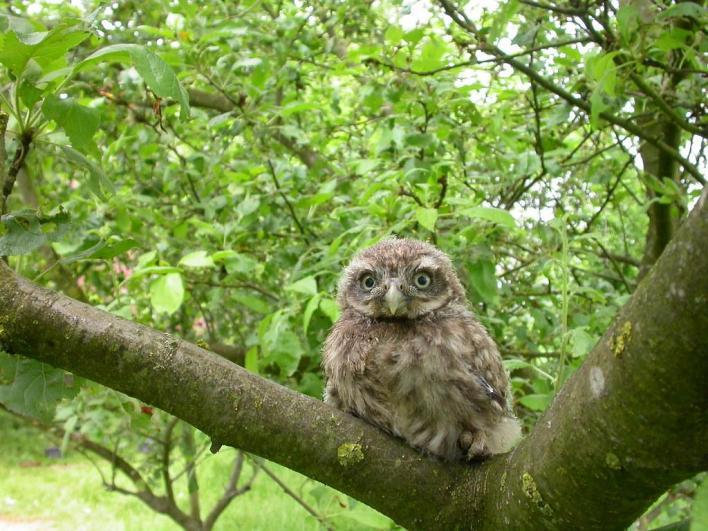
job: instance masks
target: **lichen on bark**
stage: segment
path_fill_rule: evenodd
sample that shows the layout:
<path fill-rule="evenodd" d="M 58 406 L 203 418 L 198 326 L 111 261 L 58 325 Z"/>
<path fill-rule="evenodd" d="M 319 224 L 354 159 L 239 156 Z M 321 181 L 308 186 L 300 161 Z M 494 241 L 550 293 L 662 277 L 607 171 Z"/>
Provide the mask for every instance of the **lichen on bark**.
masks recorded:
<path fill-rule="evenodd" d="M 350 467 L 364 460 L 364 453 L 361 444 L 355 443 L 342 443 L 337 449 L 337 456 L 340 464 L 344 467 Z"/>

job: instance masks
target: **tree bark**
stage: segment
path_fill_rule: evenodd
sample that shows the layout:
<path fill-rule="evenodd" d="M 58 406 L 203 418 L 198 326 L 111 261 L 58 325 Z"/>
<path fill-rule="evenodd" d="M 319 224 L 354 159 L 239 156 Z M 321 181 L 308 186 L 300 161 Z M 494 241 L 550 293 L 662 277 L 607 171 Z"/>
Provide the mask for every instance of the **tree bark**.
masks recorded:
<path fill-rule="evenodd" d="M 706 193 L 580 369 L 569 379 L 537 426 L 511 453 L 474 465 L 448 464 L 429 459 L 360 420 L 255 375 L 206 350 L 141 325 L 111 315 L 28 282 L 0 263 L 0 345 L 9 353 L 31 357 L 91 379 L 152 404 L 191 423 L 218 442 L 258 454 L 332 486 L 365 502 L 410 529 L 603 529 L 626 528 L 669 486 L 708 467 L 708 396 L 704 390 L 708 368 L 708 255 L 704 252 L 708 234 L 708 203 Z"/>

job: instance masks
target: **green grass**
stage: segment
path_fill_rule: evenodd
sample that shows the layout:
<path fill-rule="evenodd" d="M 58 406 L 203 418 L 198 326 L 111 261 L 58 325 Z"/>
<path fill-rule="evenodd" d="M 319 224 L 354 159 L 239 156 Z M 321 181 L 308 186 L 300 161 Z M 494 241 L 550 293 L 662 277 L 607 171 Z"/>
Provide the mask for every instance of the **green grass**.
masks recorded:
<path fill-rule="evenodd" d="M 49 458 L 44 455 L 45 448 L 51 446 L 44 434 L 0 411 L 0 529 L 12 529 L 11 522 L 39 522 L 42 529 L 119 531 L 147 530 L 154 531 L 180 529 L 169 517 L 155 513 L 136 498 L 109 491 L 103 487 L 99 473 L 83 456 L 71 451 L 63 458 Z M 221 530 L 240 529 L 255 530 L 316 531 L 323 527 L 264 473 L 260 473 L 250 491 L 236 498 L 222 515 L 214 529 Z M 364 505 L 346 496 L 296 473 L 272 463 L 268 467 L 294 491 L 325 516 L 332 527 L 338 530 L 389 529 L 392 525 L 390 520 Z M 216 455 L 207 458 L 199 468 L 200 495 L 203 515 L 223 492 L 235 450 L 224 448 Z M 178 502 L 184 509 L 187 505 L 186 484 L 180 481 L 175 489 Z M 250 465 L 246 465 L 243 477 L 250 477 Z M 109 467 L 102 465 L 103 473 L 109 476 Z"/>

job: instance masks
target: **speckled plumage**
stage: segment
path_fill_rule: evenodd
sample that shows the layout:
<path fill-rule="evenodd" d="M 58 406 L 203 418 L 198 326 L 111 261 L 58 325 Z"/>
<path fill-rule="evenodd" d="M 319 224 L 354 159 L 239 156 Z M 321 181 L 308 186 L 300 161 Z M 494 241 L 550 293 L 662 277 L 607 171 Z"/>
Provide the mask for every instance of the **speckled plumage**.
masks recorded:
<path fill-rule="evenodd" d="M 467 308 L 463 289 L 447 256 L 432 245 L 414 240 L 388 239 L 358 254 L 344 272 L 339 285 L 338 300 L 343 312 L 327 338 L 324 348 L 323 362 L 326 378 L 325 402 L 356 415 L 409 442 L 414 447 L 448 460 L 459 460 L 508 451 L 520 434 L 518 422 L 512 415 L 509 400 L 508 381 L 497 347 L 484 328 Z"/>

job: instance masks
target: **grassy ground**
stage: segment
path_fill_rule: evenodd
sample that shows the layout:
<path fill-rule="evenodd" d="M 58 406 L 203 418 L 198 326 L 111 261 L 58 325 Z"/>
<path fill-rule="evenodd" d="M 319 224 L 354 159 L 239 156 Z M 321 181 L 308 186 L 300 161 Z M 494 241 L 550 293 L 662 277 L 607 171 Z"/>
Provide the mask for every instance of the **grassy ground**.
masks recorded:
<path fill-rule="evenodd" d="M 79 454 L 70 452 L 63 458 L 45 457 L 45 450 L 50 444 L 44 435 L 0 411 L 0 530 L 84 530 L 119 531 L 147 530 L 154 531 L 179 529 L 169 518 L 155 513 L 135 498 L 108 491 L 103 488 L 99 474 L 94 467 Z M 235 499 L 219 520 L 215 528 L 221 530 L 239 529 L 267 531 L 317 531 L 322 525 L 262 472 L 257 478 L 251 491 Z M 330 526 L 338 530 L 390 529 L 391 521 L 362 504 L 289 470 L 270 463 L 269 468 L 294 491 L 326 517 Z M 227 479 L 234 454 L 232 449 L 222 449 L 218 454 L 207 459 L 200 467 L 200 484 L 203 512 L 207 510 L 220 495 Z M 187 506 L 186 488 L 176 494 L 183 508 Z M 247 478 L 251 469 L 245 469 Z"/>

